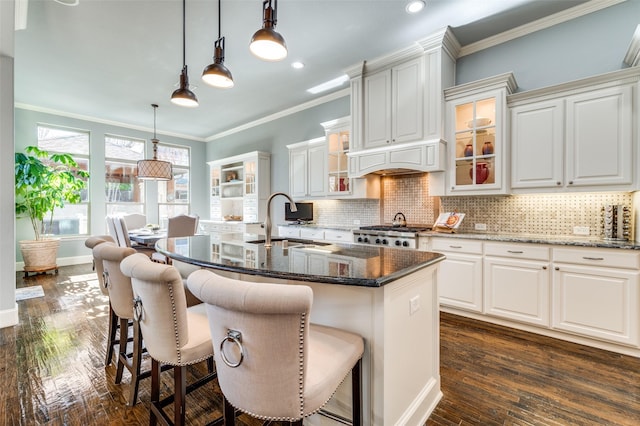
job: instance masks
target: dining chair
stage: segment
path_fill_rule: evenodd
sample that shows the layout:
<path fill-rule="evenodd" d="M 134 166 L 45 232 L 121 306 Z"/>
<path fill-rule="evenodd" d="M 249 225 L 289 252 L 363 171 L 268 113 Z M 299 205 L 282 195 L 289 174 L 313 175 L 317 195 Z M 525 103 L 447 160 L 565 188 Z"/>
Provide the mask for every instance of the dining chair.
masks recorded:
<path fill-rule="evenodd" d="M 130 278 L 122 273 L 120 265 L 123 259 L 136 253 L 135 249 L 128 247 L 120 247 L 113 243 L 104 243 L 93 247 L 93 253 L 96 263 L 102 263 L 104 271 L 104 281 L 108 291 L 111 311 L 110 322 L 119 323 L 120 334 L 115 383 L 120 385 L 125 367 L 130 372 L 131 378 L 127 405 L 132 406 L 136 404 L 140 380 L 150 376 L 150 371 L 142 372 L 141 367 L 143 348 L 143 343 L 139 326 L 133 319 L 133 292 Z M 132 327 L 132 352 L 128 353 L 129 331 Z M 115 330 L 110 330 L 109 338 L 115 340 Z"/>
<path fill-rule="evenodd" d="M 111 364 L 113 358 L 114 348 L 118 343 L 116 336 L 119 328 L 117 319 L 114 319 L 115 315 L 109 302 L 109 317 L 107 338 L 105 362 L 105 367 Z M 93 256 L 93 268 L 96 272 L 99 287 L 103 295 L 108 297 L 109 295 L 107 287 L 105 286 L 103 262 Z M 85 246 L 92 250 L 92 256 L 93 254 L 93 248 L 102 243 L 106 242 L 115 243 L 114 239 L 109 235 L 99 235 L 97 236 L 91 236 L 85 240 Z"/>
<path fill-rule="evenodd" d="M 183 214 L 168 218 L 167 227 L 167 238 L 186 237 L 195 235 L 198 228 L 199 216 L 195 215 L 186 215 Z M 151 255 L 151 258 L 154 262 L 167 264 L 171 264 L 171 259 L 160 253 L 156 252 Z"/>
<path fill-rule="evenodd" d="M 134 305 L 134 321 L 140 326 L 147 350 L 152 359 L 152 374 L 150 416 L 150 424 L 155 425 L 159 419 L 165 424 L 172 424 L 171 420 L 164 410 L 165 406 L 173 402 L 174 406 L 173 424 L 182 426 L 185 422 L 185 400 L 188 393 L 216 378 L 213 366 L 213 349 L 206 312 L 203 304 L 187 307 L 184 285 L 179 273 L 173 266 L 155 263 L 142 254 L 134 254 L 124 259 L 121 264 L 122 273 L 131 278 L 135 300 Z M 160 364 L 167 364 L 173 367 L 174 386 L 173 395 L 160 399 Z M 207 360 L 208 373 L 187 386 L 186 381 L 187 367 Z"/>
<path fill-rule="evenodd" d="M 352 379 L 352 424 L 362 425 L 361 360 L 364 349 L 363 338 L 357 334 L 334 328 L 309 323 L 313 297 L 312 289 L 305 285 L 258 283 L 227 278 L 204 269 L 192 273 L 188 278 L 188 288 L 206 305 L 213 344 L 219 385 L 225 397 L 225 403 L 253 417 L 268 421 L 285 421 L 302 426 L 302 419 L 320 411 L 350 372 Z M 225 424 L 235 424 L 235 410 L 227 407 Z"/>
<path fill-rule="evenodd" d="M 114 227 L 116 232 L 119 247 L 130 247 L 136 250 L 137 252 L 145 254 L 149 256 L 156 252 L 154 248 L 136 243 L 134 244 L 129 237 L 129 233 L 128 228 L 125 221 L 123 217 L 119 216 L 113 218 Z"/>
<path fill-rule="evenodd" d="M 131 214 L 126 214 L 122 216 L 129 230 L 139 229 L 144 228 L 147 224 L 147 220 L 145 215 L 140 213 L 129 213 Z"/>
<path fill-rule="evenodd" d="M 109 234 L 117 245 L 120 245 L 116 228 L 115 222 L 116 216 L 108 215 L 107 215 L 105 219 L 107 227 L 108 232 Z"/>

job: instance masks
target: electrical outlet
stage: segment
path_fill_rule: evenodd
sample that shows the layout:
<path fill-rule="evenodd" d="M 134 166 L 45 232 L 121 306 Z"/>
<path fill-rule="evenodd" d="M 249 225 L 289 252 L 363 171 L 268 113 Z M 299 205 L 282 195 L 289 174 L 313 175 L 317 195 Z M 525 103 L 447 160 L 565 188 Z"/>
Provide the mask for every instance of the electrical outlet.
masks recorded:
<path fill-rule="evenodd" d="M 573 229 L 573 234 L 576 235 L 583 235 L 587 236 L 590 235 L 590 228 L 587 226 L 574 226 Z"/>
<path fill-rule="evenodd" d="M 360 225 L 360 223 L 361 223 L 359 219 L 354 219 L 353 222 L 354 225 Z"/>
<path fill-rule="evenodd" d="M 420 295 L 416 295 L 410 299 L 410 315 L 412 315 L 420 309 Z"/>
<path fill-rule="evenodd" d="M 487 225 L 483 223 L 475 223 L 475 230 L 480 231 L 486 231 L 487 229 Z"/>

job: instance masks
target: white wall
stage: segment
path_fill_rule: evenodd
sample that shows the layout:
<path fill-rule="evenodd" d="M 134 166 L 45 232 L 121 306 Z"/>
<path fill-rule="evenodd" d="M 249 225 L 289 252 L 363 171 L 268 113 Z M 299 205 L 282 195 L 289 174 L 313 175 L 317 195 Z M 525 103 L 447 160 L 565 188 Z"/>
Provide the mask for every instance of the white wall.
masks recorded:
<path fill-rule="evenodd" d="M 15 238 L 14 217 L 14 166 L 13 147 L 14 123 L 14 93 L 13 89 L 14 73 L 14 1 L 0 1 L 0 146 L 3 150 L 4 155 L 0 155 L 0 192 L 1 196 L 0 207 L 0 257 L 0 328 L 18 324 L 18 307 L 15 301 L 15 251 L 13 242 Z"/>

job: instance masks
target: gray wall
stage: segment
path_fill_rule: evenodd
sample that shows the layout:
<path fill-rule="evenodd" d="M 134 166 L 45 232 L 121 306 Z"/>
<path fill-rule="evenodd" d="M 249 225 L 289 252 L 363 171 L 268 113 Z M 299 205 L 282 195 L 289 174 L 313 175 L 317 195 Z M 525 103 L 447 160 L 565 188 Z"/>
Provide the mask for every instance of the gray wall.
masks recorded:
<path fill-rule="evenodd" d="M 324 130 L 320 123 L 334 119 L 350 115 L 349 96 L 346 96 L 281 118 L 231 135 L 211 142 L 206 145 L 207 161 L 216 160 L 253 151 L 262 151 L 271 153 L 271 192 L 289 192 L 289 181 L 288 174 L 289 168 L 288 151 L 285 145 L 323 136 Z M 280 207 L 285 200 L 282 196 L 273 199 L 272 208 L 272 223 L 283 223 L 283 208 Z"/>
<path fill-rule="evenodd" d="M 640 0 L 629 0 L 616 5 L 528 35 L 458 59 L 457 66 L 456 84 L 461 84 L 512 71 L 518 84 L 518 92 L 557 84 L 616 70 L 626 68 L 623 60 L 636 27 L 640 22 Z"/>
<path fill-rule="evenodd" d="M 28 145 L 37 145 L 37 126 L 41 124 L 67 127 L 90 132 L 90 174 L 90 234 L 102 234 L 106 233 L 105 224 L 106 205 L 104 192 L 105 184 L 104 166 L 105 162 L 104 135 L 109 134 L 137 138 L 146 140 L 148 157 L 152 155 L 150 139 L 154 136 L 151 132 L 147 132 L 95 122 L 49 114 L 23 109 L 15 108 L 15 150 L 19 151 Z M 159 134 L 160 142 L 191 147 L 191 183 L 192 195 L 191 212 L 205 218 L 209 218 L 208 199 L 202 195 L 208 193 L 206 182 L 208 181 L 206 164 L 200 159 L 205 158 L 205 143 L 167 136 Z M 62 239 L 58 257 L 86 256 L 91 254 L 84 246 L 85 237 Z M 22 260 L 17 241 L 33 238 L 33 233 L 29 220 L 25 218 L 16 220 L 16 254 L 18 262 Z M 157 223 L 157 209 L 153 206 L 157 200 L 157 183 L 149 182 L 146 187 L 147 216 L 151 222 Z"/>

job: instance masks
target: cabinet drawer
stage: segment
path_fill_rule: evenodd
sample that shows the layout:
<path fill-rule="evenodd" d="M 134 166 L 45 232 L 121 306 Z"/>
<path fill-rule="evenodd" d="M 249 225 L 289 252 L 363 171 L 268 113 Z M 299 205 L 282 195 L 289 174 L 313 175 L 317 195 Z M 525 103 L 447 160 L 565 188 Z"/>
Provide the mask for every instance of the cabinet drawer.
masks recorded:
<path fill-rule="evenodd" d="M 325 230 L 324 233 L 324 239 L 328 241 L 337 241 L 349 243 L 353 242 L 353 236 L 351 232 L 347 231 Z"/>
<path fill-rule="evenodd" d="M 300 230 L 300 237 L 304 239 L 321 240 L 325 239 L 325 230 L 323 229 L 310 229 L 304 228 Z"/>
<path fill-rule="evenodd" d="M 617 268 L 636 269 L 640 269 L 640 254 L 635 251 L 630 251 L 618 249 L 606 249 L 562 248 L 553 248 L 553 261 L 556 262 L 580 264 L 585 265 Z"/>
<path fill-rule="evenodd" d="M 284 237 L 300 237 L 300 228 L 294 227 L 293 227 L 282 226 L 278 227 L 278 232 L 279 236 Z"/>
<path fill-rule="evenodd" d="M 482 241 L 467 240 L 451 238 L 432 238 L 432 250 L 438 252 L 442 251 L 449 252 L 457 252 L 475 254 L 482 254 Z"/>
<path fill-rule="evenodd" d="M 494 243 L 485 243 L 484 248 L 484 252 L 486 256 L 493 256 L 517 258 L 548 261 L 550 258 L 550 248 L 542 246 L 530 244 Z"/>

